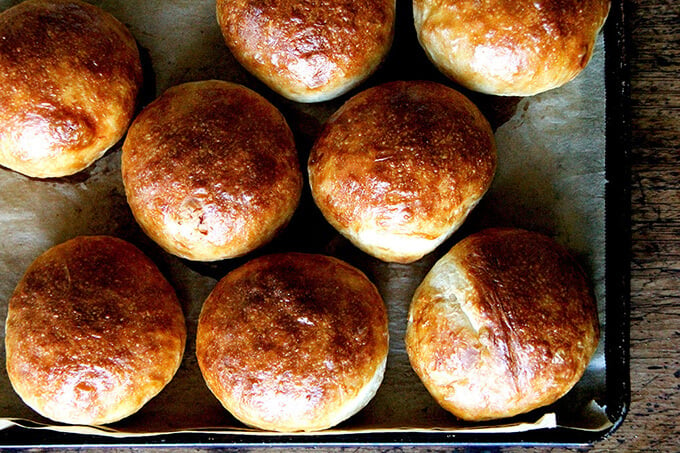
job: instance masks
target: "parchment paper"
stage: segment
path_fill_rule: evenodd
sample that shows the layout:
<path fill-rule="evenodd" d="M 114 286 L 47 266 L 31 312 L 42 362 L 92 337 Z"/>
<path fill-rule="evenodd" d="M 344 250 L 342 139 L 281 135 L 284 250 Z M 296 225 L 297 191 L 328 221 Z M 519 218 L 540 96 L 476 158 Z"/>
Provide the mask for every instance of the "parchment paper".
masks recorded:
<path fill-rule="evenodd" d="M 606 323 L 604 304 L 604 198 L 605 102 L 603 37 L 599 38 L 593 59 L 584 72 L 564 87 L 533 97 L 521 99 L 484 99 L 480 102 L 503 104 L 512 114 L 495 130 L 500 163 L 492 188 L 460 231 L 433 253 L 412 265 L 383 264 L 355 249 L 326 224 L 314 206 L 307 186 L 300 208 L 288 229 L 274 243 L 243 258 L 215 264 L 190 263 L 165 254 L 141 233 L 127 207 L 120 175 L 120 143 L 89 169 L 71 177 L 38 181 L 0 167 L 0 319 L 6 319 L 7 301 L 29 263 L 48 248 L 76 236 L 86 234 L 110 234 L 133 242 L 153 259 L 175 287 L 187 318 L 188 338 L 183 364 L 172 382 L 137 414 L 106 428 L 56 426 L 27 408 L 12 390 L 4 366 L 0 370 L 0 429 L 15 424 L 80 433 L 127 436 L 184 431 L 227 432 L 251 432 L 227 413 L 204 385 L 195 358 L 195 329 L 202 302 L 222 275 L 256 255 L 277 251 L 305 251 L 332 254 L 361 268 L 377 285 L 387 305 L 390 319 L 390 353 L 384 382 L 373 401 L 364 410 L 336 428 L 322 433 L 408 431 L 515 431 L 560 426 L 594 430 L 605 429 L 610 423 L 598 402 L 606 391 L 603 340 L 584 376 L 575 389 L 556 404 L 501 423 L 472 424 L 459 422 L 436 404 L 410 368 L 403 341 L 408 305 L 414 290 L 435 261 L 463 236 L 487 226 L 517 226 L 549 234 L 573 252 L 590 275 L 598 302 L 601 325 Z M 312 141 L 325 120 L 350 95 L 322 104 L 300 105 L 279 98 L 242 69 L 227 51 L 216 23 L 213 0 L 120 1 L 93 1 L 128 25 L 138 41 L 148 68 L 143 102 L 148 102 L 169 87 L 183 82 L 215 78 L 245 84 L 264 95 L 282 110 L 296 135 L 303 166 Z M 401 2 L 396 41 L 388 64 L 357 90 L 385 80 L 420 77 L 437 78 L 432 69 L 412 54 L 418 49 L 405 6 Z M 2 11 L 17 2 L 0 1 Z M 0 330 L 4 341 L 4 321 Z M 4 347 L 0 359 L 5 364 Z"/>

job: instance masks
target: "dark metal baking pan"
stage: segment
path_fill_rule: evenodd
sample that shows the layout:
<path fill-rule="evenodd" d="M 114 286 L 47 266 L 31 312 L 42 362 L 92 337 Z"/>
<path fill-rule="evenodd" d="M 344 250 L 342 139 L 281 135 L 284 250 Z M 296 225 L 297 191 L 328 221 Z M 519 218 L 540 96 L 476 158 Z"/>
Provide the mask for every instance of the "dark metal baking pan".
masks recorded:
<path fill-rule="evenodd" d="M 518 432 L 498 432 L 422 429 L 354 430 L 357 421 L 341 425 L 342 432 L 284 435 L 252 432 L 184 431 L 154 435 L 114 436 L 75 433 L 46 429 L 39 418 L 0 430 L 0 447 L 162 446 L 224 447 L 229 446 L 351 446 L 360 447 L 409 446 L 452 447 L 475 446 L 586 446 L 611 435 L 625 418 L 630 403 L 629 360 L 630 181 L 629 88 L 627 53 L 626 1 L 614 1 L 604 29 L 604 98 L 592 101 L 604 103 L 604 205 L 602 224 L 604 228 L 604 261 L 601 309 L 603 317 L 601 384 L 594 401 L 606 416 L 607 422 L 601 429 L 580 428 L 578 417 L 581 412 L 568 406 L 580 402 L 572 397 L 548 409 L 572 419 L 563 426 Z M 388 80 L 403 79 L 430 79 L 453 85 L 434 70 L 417 44 L 411 18 L 410 2 L 398 1 L 397 37 L 389 57 L 380 70 L 359 89 Z M 307 194 L 296 218 L 282 237 L 258 253 L 283 250 L 317 251 L 323 244 L 328 253 L 328 242 L 334 243 L 336 254 L 353 261 L 373 276 L 380 275 L 379 264 L 362 262 L 361 254 L 334 239 L 334 232 L 322 222 Z M 308 112 L 315 113 L 316 106 L 301 108 L 295 104 L 282 100 L 246 74 L 238 76 L 236 81 L 250 85 L 275 103 L 291 121 L 302 150 L 307 151 L 324 114 L 309 123 Z M 148 79 L 164 86 L 193 79 L 218 78 L 229 80 L 232 74 L 217 63 L 213 66 L 201 65 L 199 56 L 197 65 L 181 73 L 166 70 L 168 66 L 158 65 L 152 55 L 148 65 L 156 72 Z M 517 104 L 517 99 L 494 99 L 466 92 L 483 109 L 493 124 L 501 125 Z M 182 263 L 200 274 L 217 278 L 243 261 L 236 260 L 226 263 L 208 264 Z M 159 251 L 142 239 L 138 231 L 125 232 L 121 229 L 115 231 L 137 243 L 153 257 L 162 260 Z M 470 220 L 443 248 L 447 247 L 482 224 L 481 216 L 473 214 Z M 355 92 L 317 108 L 324 112 L 335 108 Z M 115 13 L 116 2 L 94 2 Z M 512 421 L 533 421 L 537 414 L 531 413 Z M 68 179 L 54 184 L 75 184 L 78 179 Z M 430 261 L 419 265 L 420 272 L 437 257 L 435 253 Z M 155 87 L 149 86 L 148 99 L 153 98 Z M 134 9 L 132 1 L 127 3 L 128 15 Z M 479 425 L 459 425 L 460 428 L 474 428 Z M 13 414 L 0 414 L 4 418 L 11 418 Z M 128 228 L 129 224 L 122 222 L 120 228 Z"/>

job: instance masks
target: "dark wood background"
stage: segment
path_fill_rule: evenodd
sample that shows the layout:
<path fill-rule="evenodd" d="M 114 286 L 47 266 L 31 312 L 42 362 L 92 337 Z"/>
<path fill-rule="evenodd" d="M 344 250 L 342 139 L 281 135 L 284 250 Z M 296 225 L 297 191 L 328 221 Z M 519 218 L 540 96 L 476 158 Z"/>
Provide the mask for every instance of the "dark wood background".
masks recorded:
<path fill-rule="evenodd" d="M 680 126 L 680 3 L 676 0 L 636 0 L 628 2 L 629 47 L 631 95 L 632 152 L 631 157 L 632 235 L 630 349 L 631 369 L 631 406 L 623 425 L 608 439 L 595 445 L 593 451 L 680 451 Z"/>
<path fill-rule="evenodd" d="M 590 447 L 590 451 L 657 452 L 680 452 L 680 158 L 680 0 L 629 0 L 626 5 L 629 36 L 631 131 L 632 142 L 631 157 L 632 249 L 631 284 L 630 355 L 631 402 L 628 414 L 622 426 L 608 438 Z M 425 452 L 429 450 L 414 448 L 384 449 L 379 451 Z M 376 449 L 351 448 L 346 450 L 368 453 Z M 518 448 L 503 448 L 486 451 L 526 451 Z M 538 448 L 530 451 L 565 451 L 560 449 Z M 194 452 L 198 449 L 180 449 L 176 452 Z M 300 451 L 296 449 L 285 449 L 291 453 Z"/>

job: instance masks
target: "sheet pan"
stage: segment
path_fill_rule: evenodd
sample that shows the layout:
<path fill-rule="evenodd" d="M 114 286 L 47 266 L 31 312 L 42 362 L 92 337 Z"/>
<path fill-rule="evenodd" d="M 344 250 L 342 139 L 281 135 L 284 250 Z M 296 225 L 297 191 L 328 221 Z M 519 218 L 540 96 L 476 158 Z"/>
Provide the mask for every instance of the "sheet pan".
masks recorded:
<path fill-rule="evenodd" d="M 135 416 L 105 428 L 58 426 L 29 410 L 12 391 L 4 366 L 0 371 L 0 446 L 171 445 L 357 445 L 579 445 L 593 442 L 610 434 L 624 420 L 629 400 L 628 365 L 628 267 L 629 263 L 628 92 L 624 3 L 615 1 L 588 68 L 573 81 L 558 89 L 529 98 L 496 98 L 463 91 L 485 112 L 495 130 L 499 156 L 499 168 L 491 189 L 458 233 L 431 254 L 411 265 L 386 264 L 371 258 L 351 246 L 323 221 L 305 185 L 302 203 L 289 227 L 271 244 L 243 258 L 210 264 L 184 261 L 164 253 L 139 230 L 127 207 L 120 175 L 120 143 L 89 169 L 68 178 L 36 181 L 0 167 L 0 318 L 5 319 L 9 295 L 29 264 L 47 248 L 81 234 L 111 234 L 131 241 L 152 257 L 178 291 L 187 320 L 188 340 L 183 364 L 171 384 Z M 581 382 L 556 404 L 509 420 L 482 424 L 462 423 L 438 407 L 410 368 L 403 344 L 406 314 L 412 293 L 434 262 L 462 237 L 487 226 L 517 226 L 549 234 L 573 252 L 589 274 L 597 299 L 602 332 L 601 343 Z M 204 385 L 195 360 L 194 337 L 201 304 L 219 278 L 249 258 L 274 251 L 306 251 L 334 255 L 359 267 L 376 283 L 387 305 L 390 319 L 390 353 L 385 379 L 376 397 L 362 412 L 335 428 L 321 433 L 283 435 L 247 429 L 224 410 Z M 320 104 L 300 104 L 282 99 L 243 70 L 229 53 L 216 25 L 213 0 L 106 1 L 93 1 L 123 21 L 137 38 L 145 64 L 145 87 L 141 100 L 142 106 L 173 85 L 194 80 L 219 79 L 245 84 L 264 95 L 282 111 L 296 136 L 303 167 L 311 145 L 325 120 L 350 96 L 367 87 L 393 79 L 430 79 L 458 88 L 432 68 L 416 41 L 409 2 L 399 0 L 396 38 L 388 59 L 374 76 L 346 96 Z M 0 11 L 18 2 L 0 1 Z"/>

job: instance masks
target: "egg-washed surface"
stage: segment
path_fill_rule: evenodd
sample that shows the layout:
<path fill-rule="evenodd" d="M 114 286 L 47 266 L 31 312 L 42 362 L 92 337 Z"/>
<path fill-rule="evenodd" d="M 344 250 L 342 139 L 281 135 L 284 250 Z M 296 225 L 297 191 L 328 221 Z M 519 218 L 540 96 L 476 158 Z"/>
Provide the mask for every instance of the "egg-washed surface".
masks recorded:
<path fill-rule="evenodd" d="M 0 164 L 30 176 L 43 178 L 70 175 L 84 169 L 102 155 L 123 136 L 133 115 L 142 78 L 142 71 L 139 54 L 133 37 L 125 26 L 108 13 L 83 2 L 30 0 L 10 9 L 0 17 L 0 85 L 4 86 L 0 94 Z"/>
<path fill-rule="evenodd" d="M 204 304 L 200 316 L 196 341 L 198 361 L 207 384 L 213 393 L 232 414 L 250 426 L 279 431 L 316 431 L 334 426 L 355 413 L 368 403 L 381 383 L 388 351 L 387 315 L 383 301 L 374 285 L 357 269 L 340 260 L 317 254 L 283 253 L 268 255 L 252 260 L 230 273 L 221 280 Z"/>
<path fill-rule="evenodd" d="M 370 76 L 384 59 L 390 49 L 394 33 L 395 0 L 307 0 L 303 1 L 221 0 L 217 2 L 217 16 L 227 45 L 241 64 L 273 89 L 288 98 L 301 102 L 317 102 L 332 99 L 343 94 Z"/>
<path fill-rule="evenodd" d="M 597 35 L 608 16 L 610 0 L 558 0 L 540 1 L 518 0 L 457 1 L 437 0 L 415 0 L 414 5 L 414 20 L 419 40 L 431 60 L 442 72 L 458 83 L 476 91 L 499 95 L 524 96 L 536 94 L 562 85 L 577 76 L 589 63 Z"/>
<path fill-rule="evenodd" d="M 171 88 L 144 109 L 134 121 L 123 144 L 122 171 L 128 202 L 135 217 L 144 231 L 168 252 L 191 260 L 212 261 L 243 255 L 270 241 L 290 220 L 299 201 L 302 184 L 302 177 L 293 136 L 281 113 L 263 97 L 241 85 L 214 80 L 181 84 Z"/>
<path fill-rule="evenodd" d="M 411 263 L 432 251 L 458 228 L 490 187 L 496 167 L 496 150 L 490 125 L 476 106 L 460 93 L 443 85 L 424 81 L 400 81 L 380 85 L 355 95 L 333 114 L 313 146 L 308 165 L 310 187 L 316 203 L 327 220 L 355 245 L 373 256 L 388 262 Z"/>
<path fill-rule="evenodd" d="M 9 302 L 5 339 L 6 363 L 12 386 L 27 404 L 41 414 L 60 423 L 95 425 L 109 424 L 131 415 L 162 390 L 172 378 L 180 365 L 186 340 L 186 329 L 183 315 L 174 290 L 152 262 L 135 247 L 123 240 L 109 236 L 80 236 L 51 248 L 33 262 L 20 281 Z"/>
<path fill-rule="evenodd" d="M 516 228 L 488 228 L 467 237 L 459 242 L 436 263 L 416 291 L 409 310 L 406 344 L 411 363 L 426 387 L 442 406 L 460 418 L 473 421 L 505 418 L 551 404 L 569 391 L 580 378 L 596 348 L 600 336 L 595 304 L 587 278 L 576 261 L 560 245 L 543 235 Z"/>

